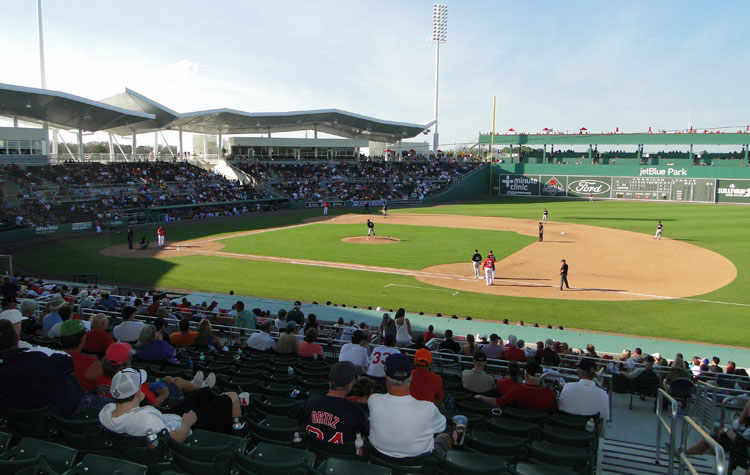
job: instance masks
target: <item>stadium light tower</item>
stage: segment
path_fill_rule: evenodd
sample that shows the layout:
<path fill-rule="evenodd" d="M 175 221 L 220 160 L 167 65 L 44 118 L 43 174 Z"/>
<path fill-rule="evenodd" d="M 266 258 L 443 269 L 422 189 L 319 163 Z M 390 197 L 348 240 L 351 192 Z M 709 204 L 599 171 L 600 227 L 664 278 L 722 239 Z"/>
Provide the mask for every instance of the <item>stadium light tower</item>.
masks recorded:
<path fill-rule="evenodd" d="M 446 4 L 435 3 L 433 6 L 433 29 L 430 41 L 435 43 L 435 66 L 434 89 L 434 118 L 433 149 L 433 153 L 437 156 L 439 144 L 438 127 L 438 88 L 439 66 L 439 45 L 446 42 L 447 34 L 447 18 L 448 8 Z"/>

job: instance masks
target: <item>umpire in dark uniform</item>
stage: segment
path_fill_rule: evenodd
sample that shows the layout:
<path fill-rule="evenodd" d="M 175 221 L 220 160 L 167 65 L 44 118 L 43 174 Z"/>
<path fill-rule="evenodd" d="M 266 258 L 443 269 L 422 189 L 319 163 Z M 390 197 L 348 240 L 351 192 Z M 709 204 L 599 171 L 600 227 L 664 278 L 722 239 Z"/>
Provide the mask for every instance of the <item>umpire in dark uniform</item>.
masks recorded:
<path fill-rule="evenodd" d="M 565 259 L 561 259 L 562 265 L 560 271 L 560 289 L 558 290 L 562 291 L 563 289 L 563 284 L 565 284 L 565 287 L 569 289 L 570 288 L 568 282 L 567 278 L 569 267 Z"/>
<path fill-rule="evenodd" d="M 480 272 L 481 268 L 482 258 L 481 254 L 479 253 L 477 249 L 475 249 L 475 252 L 472 257 L 472 261 L 476 278 L 482 278 Z"/>

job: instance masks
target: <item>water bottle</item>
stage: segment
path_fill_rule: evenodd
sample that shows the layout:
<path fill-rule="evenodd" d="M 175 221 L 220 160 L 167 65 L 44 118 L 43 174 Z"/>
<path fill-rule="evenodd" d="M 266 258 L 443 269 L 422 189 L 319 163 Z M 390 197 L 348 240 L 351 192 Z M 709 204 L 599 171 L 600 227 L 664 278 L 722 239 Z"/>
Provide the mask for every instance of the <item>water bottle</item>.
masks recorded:
<path fill-rule="evenodd" d="M 449 409 L 453 409 L 454 407 L 454 401 L 452 395 L 447 395 L 446 398 L 446 407 Z"/>
<path fill-rule="evenodd" d="M 193 362 L 192 357 L 189 357 L 188 360 L 187 365 L 188 363 L 188 367 L 192 372 L 193 368 Z"/>
<path fill-rule="evenodd" d="M 234 435 L 240 437 L 244 437 L 244 430 L 246 426 L 245 422 L 238 417 L 233 418 L 233 425 L 232 427 Z"/>
<path fill-rule="evenodd" d="M 158 436 L 150 427 L 147 431 L 145 438 L 146 440 L 146 447 L 149 449 L 155 449 L 159 444 Z"/>
<path fill-rule="evenodd" d="M 586 424 L 586 431 L 590 433 L 593 433 L 595 428 L 595 423 L 593 418 L 589 418 Z"/>
<path fill-rule="evenodd" d="M 294 368 L 292 366 L 288 366 L 288 373 L 289 375 L 293 375 L 294 373 Z"/>
<path fill-rule="evenodd" d="M 316 360 L 318 359 L 318 354 L 316 353 L 313 354 L 313 359 Z"/>
<path fill-rule="evenodd" d="M 302 438 L 299 432 L 295 432 L 293 438 L 292 442 L 294 446 L 300 446 L 302 442 Z"/>
<path fill-rule="evenodd" d="M 360 432 L 357 432 L 354 444 L 355 446 L 355 455 L 358 456 L 362 456 L 364 453 L 364 442 Z"/>
<path fill-rule="evenodd" d="M 200 353 L 200 355 L 199 359 L 201 362 L 205 362 L 205 357 L 204 353 Z"/>
<path fill-rule="evenodd" d="M 290 396 L 292 399 L 296 399 L 300 394 L 300 390 L 299 390 L 295 388 L 291 393 Z"/>

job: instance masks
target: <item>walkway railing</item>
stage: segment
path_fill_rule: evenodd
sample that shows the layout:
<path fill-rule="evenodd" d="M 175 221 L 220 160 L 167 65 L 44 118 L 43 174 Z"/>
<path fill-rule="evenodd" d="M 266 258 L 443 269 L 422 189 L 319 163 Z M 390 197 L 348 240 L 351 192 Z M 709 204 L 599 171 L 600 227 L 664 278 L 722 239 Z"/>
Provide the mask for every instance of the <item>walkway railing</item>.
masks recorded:
<path fill-rule="evenodd" d="M 680 447 L 686 447 L 689 435 L 694 432 L 713 449 L 715 460 L 715 475 L 726 475 L 728 472 L 728 466 L 724 451 L 721 445 L 717 442 L 705 431 L 700 427 L 698 423 L 688 416 L 684 418 Z M 678 474 L 683 475 L 687 469 L 691 474 L 697 475 L 699 473 L 683 450 L 680 454 L 679 459 L 679 469 Z M 672 459 L 670 457 L 670 468 Z"/>
<path fill-rule="evenodd" d="M 668 464 L 668 475 L 672 475 L 674 468 L 673 460 L 675 455 L 676 445 L 675 447 L 677 429 L 678 413 L 680 406 L 680 402 L 671 397 L 669 394 L 660 388 L 657 395 L 656 414 L 657 412 L 657 433 L 656 450 L 654 458 L 654 463 L 658 465 L 660 460 L 662 448 L 662 438 L 663 430 L 666 430 L 669 437 L 669 441 L 667 446 Z M 664 403 L 669 402 L 668 412 L 665 415 Z"/>

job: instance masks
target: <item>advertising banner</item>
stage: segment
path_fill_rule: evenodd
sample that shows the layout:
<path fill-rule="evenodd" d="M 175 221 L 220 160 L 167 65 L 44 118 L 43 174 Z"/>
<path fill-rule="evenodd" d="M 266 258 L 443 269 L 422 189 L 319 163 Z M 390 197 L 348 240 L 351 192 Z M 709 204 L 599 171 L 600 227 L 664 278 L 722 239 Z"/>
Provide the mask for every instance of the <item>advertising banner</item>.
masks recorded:
<path fill-rule="evenodd" d="M 609 198 L 611 187 L 611 177 L 595 176 L 569 176 L 567 186 L 567 196 L 574 197 L 587 197 L 592 195 L 596 198 Z"/>
<path fill-rule="evenodd" d="M 499 180 L 499 194 L 509 196 L 539 196 L 540 185 L 538 176 L 511 175 L 501 174 Z"/>
<path fill-rule="evenodd" d="M 540 175 L 540 196 L 553 197 L 566 197 L 567 180 L 567 176 L 544 175 Z"/>
<path fill-rule="evenodd" d="M 717 182 L 718 182 L 716 190 L 716 202 L 727 202 L 750 203 L 750 180 L 718 179 Z"/>

